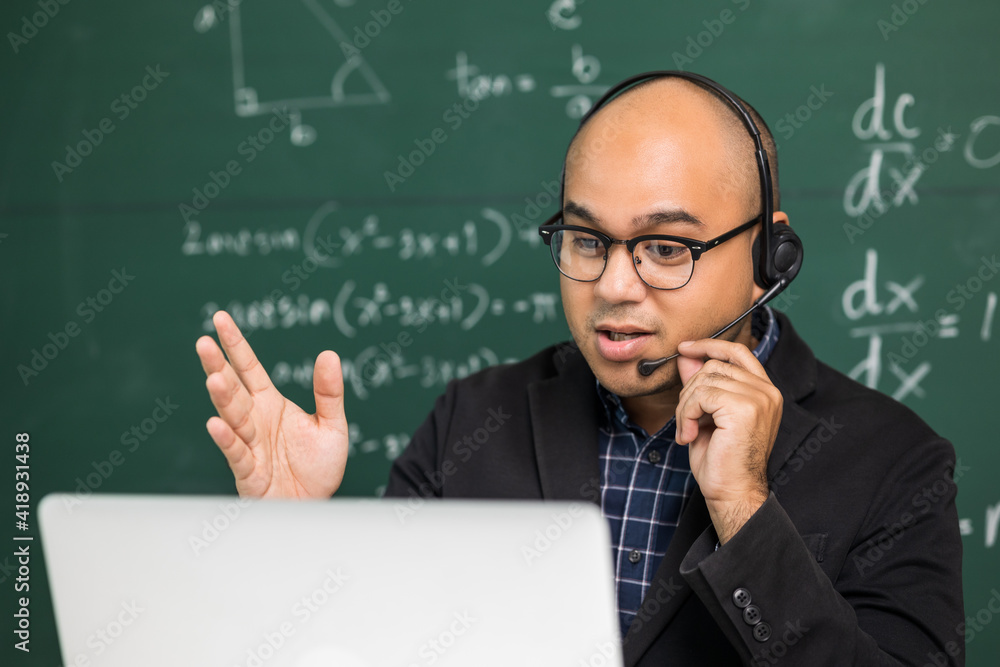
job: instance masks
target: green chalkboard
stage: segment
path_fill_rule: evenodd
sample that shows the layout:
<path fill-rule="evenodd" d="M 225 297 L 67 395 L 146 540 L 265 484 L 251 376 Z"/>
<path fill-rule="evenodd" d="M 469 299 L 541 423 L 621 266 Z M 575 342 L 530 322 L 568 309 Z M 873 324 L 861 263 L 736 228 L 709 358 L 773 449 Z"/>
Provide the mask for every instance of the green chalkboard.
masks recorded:
<path fill-rule="evenodd" d="M 1000 249 L 1000 43 L 995 39 L 1000 7 L 994 2 L 808 2 L 744 0 L 685 3 L 549 0 L 490 3 L 336 0 L 150 3 L 18 2 L 4 3 L 0 111 L 0 325 L 4 451 L 14 453 L 15 433 L 30 433 L 30 507 L 49 491 L 231 493 L 231 474 L 203 428 L 212 411 L 193 344 L 220 307 L 247 327 L 253 347 L 283 393 L 312 411 L 311 366 L 322 349 L 335 349 L 345 361 L 353 449 L 342 494 L 378 495 L 390 465 L 448 380 L 503 361 L 520 359 L 567 335 L 554 269 L 532 227 L 556 209 L 552 194 L 576 119 L 607 86 L 634 72 L 679 67 L 711 76 L 752 102 L 769 122 L 780 146 L 783 206 L 806 245 L 806 268 L 779 302 L 822 359 L 908 404 L 954 443 L 961 461 L 959 511 L 963 523 L 967 614 L 984 619 L 999 586 L 1000 471 L 996 252 Z M 41 554 L 31 561 L 32 639 L 30 657 L 10 648 L 16 570 L 0 555 L 0 585 L 4 590 L 4 664 L 59 664 Z M 1000 622 L 968 637 L 969 665 L 991 665 L 1000 651 Z M 15 460 L 8 454 L 3 486 L 13 499 Z M 33 514 L 26 534 L 38 534 Z"/>

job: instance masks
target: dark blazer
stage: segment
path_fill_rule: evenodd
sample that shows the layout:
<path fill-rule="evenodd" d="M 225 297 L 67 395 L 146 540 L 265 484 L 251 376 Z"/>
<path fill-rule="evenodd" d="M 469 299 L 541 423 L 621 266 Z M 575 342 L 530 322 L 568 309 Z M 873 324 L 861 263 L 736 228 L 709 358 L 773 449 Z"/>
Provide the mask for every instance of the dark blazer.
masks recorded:
<path fill-rule="evenodd" d="M 732 540 L 715 552 L 717 538 L 703 498 L 697 489 L 686 503 L 677 530 L 622 646 L 627 666 L 775 664 L 815 667 L 823 665 L 964 665 L 964 616 L 961 577 L 962 548 L 955 504 L 954 449 L 904 406 L 847 378 L 819 361 L 780 312 L 781 338 L 764 368 L 785 397 L 781 426 L 767 467 L 771 496 Z M 591 370 L 575 346 L 567 344 L 545 350 L 524 362 L 491 368 L 449 385 L 392 468 L 386 496 L 582 500 L 599 504 L 598 416 L 600 407 Z"/>

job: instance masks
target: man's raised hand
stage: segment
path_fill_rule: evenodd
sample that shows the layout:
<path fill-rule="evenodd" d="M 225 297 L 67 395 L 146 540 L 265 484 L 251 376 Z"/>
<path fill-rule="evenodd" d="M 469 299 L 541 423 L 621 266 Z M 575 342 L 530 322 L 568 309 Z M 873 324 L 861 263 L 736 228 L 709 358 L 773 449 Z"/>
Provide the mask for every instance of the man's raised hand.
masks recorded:
<path fill-rule="evenodd" d="M 218 414 L 207 421 L 206 428 L 226 458 L 234 475 L 240 496 L 294 498 L 327 498 L 339 488 L 345 471 L 348 448 L 348 426 L 344 410 L 343 376 L 339 356 L 330 350 L 322 352 L 316 360 L 313 377 L 316 413 L 311 416 L 283 396 L 275 387 L 246 340 L 228 313 L 219 310 L 212 318 L 224 353 L 210 336 L 203 336 L 196 342 L 196 349 L 207 376 L 206 387 Z"/>

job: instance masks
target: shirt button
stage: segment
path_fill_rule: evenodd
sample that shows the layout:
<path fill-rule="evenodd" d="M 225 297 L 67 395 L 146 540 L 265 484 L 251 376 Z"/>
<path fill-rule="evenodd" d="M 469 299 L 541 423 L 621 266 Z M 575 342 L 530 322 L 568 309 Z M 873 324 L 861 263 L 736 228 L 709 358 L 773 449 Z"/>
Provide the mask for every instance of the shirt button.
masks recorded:
<path fill-rule="evenodd" d="M 760 609 L 755 605 L 750 605 L 743 609 L 743 620 L 749 625 L 756 625 L 761 619 Z"/>
<path fill-rule="evenodd" d="M 760 642 L 765 642 L 771 637 L 771 629 L 768 623 L 764 622 L 760 622 L 753 627 L 753 634 L 755 639 Z"/>
<path fill-rule="evenodd" d="M 751 596 L 749 591 L 744 588 L 738 588 L 733 592 L 732 599 L 734 604 L 739 608 L 744 608 L 751 603 Z"/>
<path fill-rule="evenodd" d="M 634 564 L 638 563 L 642 559 L 642 554 L 637 550 L 632 550 L 628 557 L 629 561 Z"/>
<path fill-rule="evenodd" d="M 662 459 L 660 452 L 656 450 L 650 450 L 647 455 L 648 461 L 652 464 L 658 464 Z"/>

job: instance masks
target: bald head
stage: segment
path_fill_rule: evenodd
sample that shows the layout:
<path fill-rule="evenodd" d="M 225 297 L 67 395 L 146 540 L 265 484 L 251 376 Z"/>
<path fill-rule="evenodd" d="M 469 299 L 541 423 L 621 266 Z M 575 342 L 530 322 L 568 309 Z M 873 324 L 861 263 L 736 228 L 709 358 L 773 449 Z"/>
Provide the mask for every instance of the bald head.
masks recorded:
<path fill-rule="evenodd" d="M 604 146 L 613 141 L 627 128 L 631 131 L 640 130 L 652 136 L 666 132 L 692 132 L 704 137 L 704 149 L 718 154 L 720 167 L 715 174 L 707 177 L 717 178 L 720 195 L 740 200 L 747 220 L 761 212 L 759 171 L 756 163 L 754 142 L 738 113 L 724 97 L 711 88 L 683 78 L 667 77 L 643 82 L 623 92 L 600 109 L 578 130 L 567 152 L 565 168 L 567 177 L 572 177 L 572 169 L 590 160 L 599 160 Z M 768 127 L 755 109 L 738 98 L 758 126 L 770 166 L 774 209 L 779 210 L 779 192 L 775 143 Z"/>

